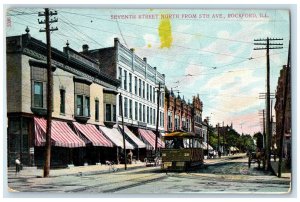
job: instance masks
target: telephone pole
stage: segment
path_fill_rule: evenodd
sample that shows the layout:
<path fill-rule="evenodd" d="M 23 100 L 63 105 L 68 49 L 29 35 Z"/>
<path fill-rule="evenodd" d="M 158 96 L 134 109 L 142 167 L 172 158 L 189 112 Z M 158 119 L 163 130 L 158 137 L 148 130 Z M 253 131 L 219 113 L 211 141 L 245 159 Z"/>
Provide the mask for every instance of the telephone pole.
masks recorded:
<path fill-rule="evenodd" d="M 217 127 L 218 141 L 218 154 L 220 150 L 220 133 L 219 128 L 219 124 L 218 122 Z"/>
<path fill-rule="evenodd" d="M 282 49 L 282 43 L 270 43 L 270 41 L 275 41 L 282 40 L 284 39 L 274 38 L 268 38 L 268 37 L 265 39 L 255 39 L 254 41 L 254 45 L 265 46 L 263 47 L 254 48 L 254 50 L 266 50 L 266 55 L 267 77 L 266 82 L 267 80 L 267 90 L 266 109 L 266 151 L 265 156 L 267 160 L 267 163 L 266 170 L 269 170 L 270 168 L 270 155 L 269 157 L 270 149 L 270 139 L 271 135 L 270 124 L 270 65 L 269 50 L 272 49 Z M 260 43 L 256 43 L 256 42 L 258 42 Z"/>
<path fill-rule="evenodd" d="M 160 92 L 161 84 L 159 81 L 157 92 L 157 112 L 156 116 L 157 114 L 156 125 L 156 131 L 155 146 L 155 155 L 157 155 L 157 151 L 158 147 L 157 149 L 158 139 L 159 131 L 158 131 L 159 115 L 159 110 L 160 96 Z"/>
<path fill-rule="evenodd" d="M 39 12 L 38 16 L 45 16 L 45 20 L 38 20 L 39 24 L 45 24 L 45 29 L 41 29 L 40 32 L 46 32 L 47 50 L 47 116 L 46 137 L 46 149 L 45 154 L 44 169 L 43 176 L 45 177 L 49 177 L 50 170 L 51 154 L 51 128 L 52 116 L 53 88 L 52 90 L 53 84 L 53 78 L 51 64 L 51 48 L 50 31 L 54 31 L 58 30 L 57 26 L 56 28 L 50 27 L 50 23 L 53 23 L 58 21 L 59 20 L 55 17 L 52 19 L 48 19 L 50 18 L 49 16 L 57 15 L 57 11 L 49 11 L 49 8 L 45 8 L 45 13 Z"/>

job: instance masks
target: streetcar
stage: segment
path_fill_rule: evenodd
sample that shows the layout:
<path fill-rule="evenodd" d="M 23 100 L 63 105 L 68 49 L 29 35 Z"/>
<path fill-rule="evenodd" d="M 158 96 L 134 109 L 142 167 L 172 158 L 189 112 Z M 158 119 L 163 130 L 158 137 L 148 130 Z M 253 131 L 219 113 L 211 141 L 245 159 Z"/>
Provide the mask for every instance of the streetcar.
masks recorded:
<path fill-rule="evenodd" d="M 174 132 L 165 134 L 164 138 L 165 144 L 165 148 L 162 148 L 161 151 L 162 160 L 161 169 L 164 171 L 186 171 L 199 166 L 203 164 L 203 150 L 201 145 L 200 137 L 197 137 L 194 133 L 190 132 L 176 131 Z"/>

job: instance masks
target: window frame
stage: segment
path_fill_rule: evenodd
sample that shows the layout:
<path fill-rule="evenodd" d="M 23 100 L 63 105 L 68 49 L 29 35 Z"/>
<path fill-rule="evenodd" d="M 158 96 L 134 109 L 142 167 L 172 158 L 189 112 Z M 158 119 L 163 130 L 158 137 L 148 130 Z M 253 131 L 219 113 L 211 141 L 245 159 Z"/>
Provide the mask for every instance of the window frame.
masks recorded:
<path fill-rule="evenodd" d="M 33 102 L 33 107 L 36 108 L 45 108 L 44 105 L 43 98 L 44 94 L 43 90 L 44 86 L 44 82 L 40 81 L 34 81 L 33 88 L 33 97 L 34 95 Z M 36 84 L 40 84 L 41 86 L 40 85 L 41 89 L 40 87 L 41 91 L 41 94 L 36 94 Z M 39 95 L 41 100 L 40 99 L 38 106 L 36 103 L 36 96 Z"/>

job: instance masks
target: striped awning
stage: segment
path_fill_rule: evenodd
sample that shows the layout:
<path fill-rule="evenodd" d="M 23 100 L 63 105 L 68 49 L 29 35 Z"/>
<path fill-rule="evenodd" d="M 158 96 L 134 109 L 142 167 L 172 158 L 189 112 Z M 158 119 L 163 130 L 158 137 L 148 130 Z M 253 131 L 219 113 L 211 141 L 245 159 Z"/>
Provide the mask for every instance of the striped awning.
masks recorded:
<path fill-rule="evenodd" d="M 138 130 L 140 135 L 146 143 L 148 143 L 154 150 L 155 146 L 155 143 L 156 139 L 155 135 L 152 131 L 148 130 L 141 129 L 139 128 Z M 157 147 L 160 148 L 165 147 L 164 143 L 162 142 L 160 138 L 158 138 Z"/>
<path fill-rule="evenodd" d="M 82 134 L 91 142 L 93 146 L 94 146 L 113 147 L 113 143 L 104 136 L 101 131 L 98 130 L 95 125 L 89 124 L 81 124 L 77 122 L 73 122 L 74 127 L 76 132 L 79 134 L 81 133 Z"/>
<path fill-rule="evenodd" d="M 52 120 L 51 125 L 51 144 L 52 146 L 63 147 L 73 148 L 78 147 L 85 147 L 85 142 L 78 137 L 72 130 L 68 125 L 66 122 L 56 121 L 57 120 Z M 39 118 L 35 117 L 34 119 L 35 133 L 35 145 L 38 146 L 44 146 L 46 141 L 46 129 L 47 121 L 43 118 Z"/>
<path fill-rule="evenodd" d="M 146 146 L 144 142 L 143 142 L 135 135 L 129 130 L 127 126 L 124 126 L 124 131 L 129 138 L 135 143 L 133 144 L 136 144 L 138 148 L 145 148 Z M 120 126 L 120 127 L 122 131 L 122 126 Z"/>
<path fill-rule="evenodd" d="M 123 144 L 123 135 L 119 132 L 117 128 L 108 128 L 103 126 L 99 126 L 100 130 L 104 133 L 106 137 L 110 139 L 115 145 L 124 149 Z M 126 139 L 125 141 L 125 145 L 126 149 L 134 149 L 134 148 Z"/>

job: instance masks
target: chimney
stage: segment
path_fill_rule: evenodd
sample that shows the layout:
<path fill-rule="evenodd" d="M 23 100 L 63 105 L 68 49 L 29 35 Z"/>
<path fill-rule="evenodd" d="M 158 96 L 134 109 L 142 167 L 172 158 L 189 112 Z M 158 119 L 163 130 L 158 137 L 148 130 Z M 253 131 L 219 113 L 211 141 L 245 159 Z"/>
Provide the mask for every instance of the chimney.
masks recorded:
<path fill-rule="evenodd" d="M 147 64 L 147 58 L 145 57 L 143 59 Z"/>
<path fill-rule="evenodd" d="M 90 47 L 86 44 L 82 45 L 83 52 L 86 53 L 88 52 L 89 48 Z"/>
<path fill-rule="evenodd" d="M 133 52 L 136 50 L 133 48 L 131 48 L 130 51 Z"/>
<path fill-rule="evenodd" d="M 118 47 L 117 46 L 119 42 L 119 38 L 115 37 L 117 38 L 114 38 L 114 47 Z"/>
<path fill-rule="evenodd" d="M 162 74 L 163 77 L 165 77 L 165 74 Z"/>

